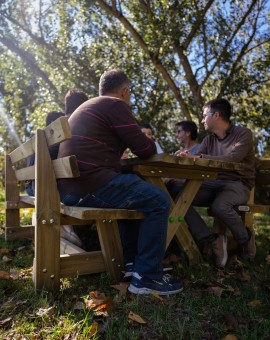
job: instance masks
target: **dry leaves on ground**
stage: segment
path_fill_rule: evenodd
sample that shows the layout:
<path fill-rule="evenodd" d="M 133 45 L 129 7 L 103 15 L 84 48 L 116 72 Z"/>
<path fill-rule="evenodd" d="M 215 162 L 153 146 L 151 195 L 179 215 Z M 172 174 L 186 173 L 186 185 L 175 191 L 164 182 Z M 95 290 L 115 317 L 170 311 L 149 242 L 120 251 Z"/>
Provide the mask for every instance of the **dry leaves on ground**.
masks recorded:
<path fill-rule="evenodd" d="M 143 318 L 136 314 L 131 311 L 130 311 L 128 315 L 128 321 L 131 322 L 135 322 L 141 324 L 147 324 L 147 323 Z"/>
<path fill-rule="evenodd" d="M 113 306 L 113 299 L 110 297 L 105 296 L 105 294 L 101 292 L 96 290 L 97 291 L 92 291 L 90 292 L 88 297 L 84 300 L 86 308 L 87 308 L 93 311 L 95 316 L 103 316 L 108 317 L 108 312 Z"/>
<path fill-rule="evenodd" d="M 110 286 L 118 290 L 118 294 L 114 297 L 113 301 L 116 303 L 119 303 L 123 301 L 126 297 L 127 291 L 127 287 L 128 289 L 129 283 L 127 282 L 120 282 L 120 283 L 116 285 L 112 285 Z"/>
<path fill-rule="evenodd" d="M 10 278 L 10 276 L 8 272 L 4 271 L 0 271 L 0 279 L 9 280 Z"/>
<path fill-rule="evenodd" d="M 247 305 L 254 307 L 260 307 L 261 305 L 261 301 L 259 300 L 255 300 L 248 302 Z"/>

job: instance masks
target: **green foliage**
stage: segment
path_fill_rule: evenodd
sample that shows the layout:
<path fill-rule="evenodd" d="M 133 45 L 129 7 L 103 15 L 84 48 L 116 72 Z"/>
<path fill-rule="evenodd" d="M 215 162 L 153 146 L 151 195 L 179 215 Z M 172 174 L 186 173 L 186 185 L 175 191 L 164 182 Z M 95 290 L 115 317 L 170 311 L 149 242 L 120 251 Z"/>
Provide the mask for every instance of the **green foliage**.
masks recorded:
<path fill-rule="evenodd" d="M 176 148 L 174 134 L 174 123 L 185 118 L 191 118 L 200 124 L 202 106 L 205 101 L 217 96 L 227 96 L 234 105 L 237 120 L 246 125 L 248 116 L 248 126 L 255 131 L 255 140 L 259 154 L 262 145 L 264 154 L 269 154 L 268 146 L 269 132 L 261 130 L 269 126 L 269 33 L 267 29 L 269 25 L 269 7 L 266 0 L 244 1 L 217 0 L 213 1 L 140 1 L 136 0 L 124 1 L 54 0 L 42 2 L 35 2 L 28 0 L 7 0 L 0 3 L 0 102 L 14 130 L 22 141 L 26 140 L 35 128 L 44 124 L 44 118 L 50 110 L 64 110 L 64 96 L 68 89 L 76 87 L 81 89 L 91 97 L 98 95 L 98 79 L 105 69 L 116 67 L 124 69 L 128 74 L 132 82 L 132 108 L 138 120 L 151 123 L 156 129 L 156 136 L 163 144 L 167 152 L 171 152 Z M 15 144 L 14 137 L 3 123 L 0 128 L 2 149 L 12 149 Z"/>

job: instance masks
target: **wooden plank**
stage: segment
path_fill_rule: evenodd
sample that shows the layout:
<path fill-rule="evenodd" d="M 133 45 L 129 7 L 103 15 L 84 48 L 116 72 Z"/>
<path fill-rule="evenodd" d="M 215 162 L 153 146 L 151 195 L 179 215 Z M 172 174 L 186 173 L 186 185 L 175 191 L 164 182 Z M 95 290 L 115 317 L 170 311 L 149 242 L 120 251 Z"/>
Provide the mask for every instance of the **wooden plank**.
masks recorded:
<path fill-rule="evenodd" d="M 6 235 L 8 240 L 27 239 L 33 239 L 34 235 L 34 226 L 30 225 L 28 226 L 24 226 L 10 227 L 6 227 L 5 230 Z"/>
<path fill-rule="evenodd" d="M 79 177 L 80 175 L 79 169 L 77 163 L 76 158 L 73 154 L 73 156 L 69 156 L 62 158 L 56 159 L 52 161 L 55 174 L 56 178 L 68 178 Z M 24 168 L 15 171 L 17 179 L 20 181 L 30 180 L 34 180 L 35 178 L 35 166 L 32 166 Z"/>
<path fill-rule="evenodd" d="M 255 213 L 270 213 L 270 205 L 265 205 L 253 204 L 249 204 L 247 205 L 237 206 L 237 210 L 240 212 Z"/>
<path fill-rule="evenodd" d="M 170 213 L 171 220 L 175 221 L 179 221 L 183 220 L 185 215 L 200 187 L 202 183 L 202 181 L 198 180 L 192 180 L 186 182 L 183 189 L 176 198 L 175 200 L 175 204 L 171 212 Z M 167 238 L 167 242 L 171 241 L 178 228 L 179 222 L 178 223 L 170 223 L 169 225 Z M 190 233 L 187 236 L 188 239 L 191 240 L 193 239 Z"/>
<path fill-rule="evenodd" d="M 71 138 L 71 133 L 67 117 L 60 117 L 47 126 L 44 130 L 46 137 L 48 146 L 52 146 L 63 141 Z M 35 135 L 33 137 L 21 145 L 10 153 L 11 162 L 13 164 L 30 156 L 35 153 Z"/>
<path fill-rule="evenodd" d="M 166 248 L 168 247 L 174 236 L 176 236 L 177 240 L 181 247 L 185 252 L 189 260 L 190 264 L 197 262 L 201 259 L 201 255 L 199 250 L 184 220 L 184 216 L 187 209 L 185 208 L 181 210 L 178 203 L 177 207 L 171 197 L 171 210 L 168 223 L 167 238 L 166 244 Z M 160 177 L 146 177 L 147 182 L 151 183 L 157 186 L 166 192 L 170 198 L 170 196 L 164 183 Z M 190 184 L 187 182 L 185 185 L 185 192 L 190 191 Z M 194 191 L 192 195 L 195 195 Z M 181 196 L 182 198 L 185 196 Z M 192 201 L 193 199 L 191 195 Z M 175 199 L 178 200 L 178 198 Z"/>
<path fill-rule="evenodd" d="M 89 252 L 81 254 L 61 255 L 60 262 L 60 277 L 67 277 L 81 275 L 96 273 L 103 272 L 105 271 L 105 265 L 103 256 L 101 251 L 92 251 L 94 252 Z"/>
<path fill-rule="evenodd" d="M 49 147 L 71 138 L 72 136 L 70 128 L 68 121 L 68 117 L 63 116 L 54 121 L 45 128 L 44 130 L 46 137 L 47 143 Z"/>
<path fill-rule="evenodd" d="M 30 156 L 35 153 L 35 136 L 33 136 L 33 137 L 24 143 L 22 144 L 10 153 L 10 156 L 12 164 L 16 164 L 15 163 L 24 159 Z"/>
<path fill-rule="evenodd" d="M 152 156 L 145 160 L 139 159 L 138 157 L 122 160 L 121 159 L 121 164 L 124 171 L 127 170 L 129 171 L 133 169 L 134 165 L 154 165 L 156 166 L 161 165 L 167 167 L 179 165 L 183 168 L 199 168 L 202 170 L 209 170 L 212 168 L 214 172 L 218 169 L 222 170 L 229 169 L 241 170 L 243 167 L 241 163 L 223 162 L 218 160 L 214 160 L 205 158 L 197 158 L 179 157 L 162 153 L 164 154 L 157 154 Z"/>
<path fill-rule="evenodd" d="M 6 206 L 5 215 L 5 240 L 8 241 L 10 236 L 7 232 L 8 227 L 15 227 L 13 226 L 19 227 L 20 223 L 19 209 L 17 205 L 16 205 L 19 201 L 19 191 L 18 182 L 16 178 L 15 173 L 12 167 L 12 164 L 10 156 L 6 154 L 5 157 L 5 197 L 6 201 L 10 202 L 14 202 L 14 209 L 7 209 L 7 207 Z"/>
<path fill-rule="evenodd" d="M 77 218 L 78 219 L 86 220 L 101 219 L 99 220 L 108 219 L 140 219 L 145 218 L 146 214 L 142 212 L 134 210 L 118 209 L 107 209 L 99 208 L 79 207 L 67 206 L 61 205 L 61 212 L 62 214 Z"/>
<path fill-rule="evenodd" d="M 140 165 L 137 165 L 133 166 L 133 172 L 143 176 L 146 177 L 158 177 L 173 178 L 196 179 L 216 179 L 217 177 L 217 173 L 212 171 L 213 172 L 206 170 L 201 170 L 201 171 L 188 168 L 174 168 L 159 166 L 161 167 L 154 166 Z"/>
<path fill-rule="evenodd" d="M 95 219 L 89 219 L 83 220 L 69 216 L 61 214 L 60 219 L 60 220 L 61 225 L 86 225 L 90 224 L 95 223 Z"/>
<path fill-rule="evenodd" d="M 37 128 L 36 137 L 36 151 L 37 149 L 35 164 L 36 168 L 35 195 L 36 208 L 35 219 L 35 250 L 34 277 L 35 289 L 36 291 L 42 289 L 50 290 L 55 288 L 59 288 L 60 282 L 60 202 L 53 167 L 48 149 L 44 131 Z"/>
<path fill-rule="evenodd" d="M 106 270 L 114 279 L 119 280 L 121 276 L 121 272 L 123 269 L 123 258 L 122 247 L 119 234 L 119 230 L 118 226 L 117 221 L 113 220 L 97 220 L 97 228 L 98 234 L 106 268 Z"/>

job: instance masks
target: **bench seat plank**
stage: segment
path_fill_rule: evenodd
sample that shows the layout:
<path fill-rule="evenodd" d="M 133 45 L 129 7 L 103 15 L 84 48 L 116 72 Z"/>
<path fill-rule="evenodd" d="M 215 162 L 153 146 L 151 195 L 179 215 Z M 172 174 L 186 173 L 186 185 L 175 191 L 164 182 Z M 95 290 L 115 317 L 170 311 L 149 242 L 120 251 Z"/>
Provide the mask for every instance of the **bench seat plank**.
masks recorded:
<path fill-rule="evenodd" d="M 77 207 L 61 205 L 61 212 L 62 214 L 77 218 L 82 220 L 97 219 L 141 219 L 145 217 L 146 215 L 145 213 L 134 210 L 118 209 L 109 209 L 97 208 L 81 207 Z"/>

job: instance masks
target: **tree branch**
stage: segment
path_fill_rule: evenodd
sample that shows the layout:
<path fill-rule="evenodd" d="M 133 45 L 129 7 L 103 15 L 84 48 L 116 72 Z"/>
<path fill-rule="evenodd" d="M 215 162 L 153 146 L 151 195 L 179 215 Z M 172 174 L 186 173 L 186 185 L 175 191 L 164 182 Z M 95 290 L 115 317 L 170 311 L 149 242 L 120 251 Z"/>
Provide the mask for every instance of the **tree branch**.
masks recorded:
<path fill-rule="evenodd" d="M 187 37 L 184 43 L 183 44 L 183 49 L 186 50 L 193 39 L 199 28 L 208 10 L 211 6 L 213 4 L 214 0 L 209 0 L 203 10 L 198 16 L 192 27 L 190 32 Z"/>
<path fill-rule="evenodd" d="M 176 85 L 156 54 L 152 51 L 149 48 L 141 36 L 131 24 L 123 15 L 122 13 L 117 10 L 115 10 L 104 1 L 102 0 L 96 0 L 99 4 L 101 8 L 105 10 L 108 14 L 118 19 L 126 29 L 130 32 L 134 39 L 143 50 L 149 56 L 151 60 L 154 65 L 162 75 L 163 78 L 167 83 L 173 92 L 184 114 L 187 119 L 191 120 L 191 118 L 187 105 L 182 97 L 180 92 Z"/>
<path fill-rule="evenodd" d="M 35 62 L 33 57 L 27 52 L 23 50 L 19 47 L 13 43 L 13 41 L 3 36 L 0 36 L 0 42 L 17 55 L 23 60 L 27 67 L 39 77 L 49 86 L 49 88 L 53 93 L 56 99 L 56 103 L 62 104 L 62 102 L 59 98 L 58 91 L 54 84 L 51 81 L 46 73 L 39 68 Z"/>
<path fill-rule="evenodd" d="M 245 23 L 246 19 L 251 12 L 258 0 L 253 0 L 249 8 L 236 27 L 235 31 L 233 33 L 224 46 L 222 51 L 214 64 L 211 69 L 207 72 L 205 77 L 201 84 L 200 83 L 200 88 L 202 88 L 210 76 L 213 72 L 216 67 L 219 63 L 222 58 L 227 51 L 228 47 L 231 43 L 238 32 L 244 23 Z"/>

